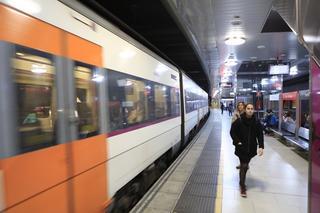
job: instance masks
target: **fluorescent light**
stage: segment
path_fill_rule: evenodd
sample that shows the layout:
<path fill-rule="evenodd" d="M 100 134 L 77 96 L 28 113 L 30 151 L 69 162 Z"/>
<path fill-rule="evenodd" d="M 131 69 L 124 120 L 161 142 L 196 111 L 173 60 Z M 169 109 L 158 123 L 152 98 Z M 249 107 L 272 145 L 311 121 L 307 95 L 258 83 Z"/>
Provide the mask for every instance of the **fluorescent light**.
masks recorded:
<path fill-rule="evenodd" d="M 319 43 L 320 41 L 320 37 L 318 36 L 307 35 L 303 35 L 304 40 L 309 43 Z"/>
<path fill-rule="evenodd" d="M 94 74 L 92 80 L 93 81 L 98 82 L 102 82 L 104 80 L 104 76 L 99 74 Z"/>
<path fill-rule="evenodd" d="M 258 49 L 262 49 L 266 47 L 263 45 L 258 45 L 257 47 Z"/>
<path fill-rule="evenodd" d="M 236 60 L 234 59 L 227 59 L 229 60 L 225 61 L 225 65 L 228 66 L 234 66 L 238 64 Z"/>
<path fill-rule="evenodd" d="M 125 86 L 129 86 L 133 85 L 133 82 L 130 80 L 126 80 L 126 82 Z"/>
<path fill-rule="evenodd" d="M 46 66 L 42 64 L 32 64 L 31 68 L 31 72 L 38 74 L 42 74 L 46 72 Z"/>
<path fill-rule="evenodd" d="M 16 55 L 20 56 L 24 56 L 24 54 L 20 52 L 17 52 Z"/>
<path fill-rule="evenodd" d="M 229 37 L 225 39 L 225 44 L 228 45 L 241 45 L 245 43 L 246 39 L 242 37 L 234 36 L 233 37 Z"/>

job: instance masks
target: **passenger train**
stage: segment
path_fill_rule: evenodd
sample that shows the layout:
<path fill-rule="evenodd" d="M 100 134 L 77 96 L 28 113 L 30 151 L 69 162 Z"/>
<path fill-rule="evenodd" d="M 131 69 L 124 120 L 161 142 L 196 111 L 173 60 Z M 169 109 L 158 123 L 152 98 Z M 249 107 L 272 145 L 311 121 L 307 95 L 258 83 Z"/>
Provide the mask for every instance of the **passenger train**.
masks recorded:
<path fill-rule="evenodd" d="M 21 1 L 11 0 L 0 0 L 0 17 L 2 21 L 0 28 L 0 114 L 1 121 L 0 132 L 0 211 L 11 213 L 22 212 L 99 212 L 121 210 L 125 211 L 137 200 L 136 195 L 142 195 L 152 183 L 154 174 L 165 169 L 170 161 L 186 146 L 189 137 L 194 135 L 200 124 L 208 115 L 208 94 L 180 70 L 138 43 L 112 25 L 78 3 L 76 8 L 71 8 L 58 1 L 48 0 Z"/>

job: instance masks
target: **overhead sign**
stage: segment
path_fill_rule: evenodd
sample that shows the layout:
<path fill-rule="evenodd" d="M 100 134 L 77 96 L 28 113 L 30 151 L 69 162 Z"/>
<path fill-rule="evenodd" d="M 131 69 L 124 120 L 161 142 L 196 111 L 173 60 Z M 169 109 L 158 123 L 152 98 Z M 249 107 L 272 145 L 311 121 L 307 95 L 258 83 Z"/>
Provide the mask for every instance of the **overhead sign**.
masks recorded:
<path fill-rule="evenodd" d="M 279 93 L 277 94 L 273 94 L 269 96 L 269 100 L 272 101 L 279 101 Z"/>
<path fill-rule="evenodd" d="M 284 93 L 282 95 L 282 99 L 285 100 L 292 100 L 293 101 L 297 99 L 297 96 L 298 92 L 294 91 L 296 92 L 292 92 Z"/>
<path fill-rule="evenodd" d="M 274 75 L 289 74 L 289 65 L 270 65 L 269 73 L 270 75 Z"/>

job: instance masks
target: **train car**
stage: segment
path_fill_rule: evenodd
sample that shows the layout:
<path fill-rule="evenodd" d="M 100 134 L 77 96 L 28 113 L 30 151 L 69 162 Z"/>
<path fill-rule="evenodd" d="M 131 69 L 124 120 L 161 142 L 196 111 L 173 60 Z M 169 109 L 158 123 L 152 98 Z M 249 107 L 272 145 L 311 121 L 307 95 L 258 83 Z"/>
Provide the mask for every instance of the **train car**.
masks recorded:
<path fill-rule="evenodd" d="M 186 140 L 186 142 L 188 138 L 191 134 L 191 136 L 196 133 L 197 127 L 202 119 L 203 119 L 205 115 L 207 115 L 209 111 L 208 104 L 208 97 L 207 93 L 203 90 L 186 75 L 182 74 L 183 83 L 183 88 L 184 106 L 185 104 L 184 111 L 185 115 L 184 122 L 184 132 Z"/>
<path fill-rule="evenodd" d="M 153 182 L 158 171 L 165 169 L 181 147 L 182 137 L 181 131 L 184 127 L 183 116 L 190 118 L 186 123 L 188 132 L 198 125 L 208 111 L 207 96 L 198 86 L 195 99 L 190 100 L 186 98 L 186 108 L 192 106 L 192 110 L 181 108 L 182 92 L 179 70 L 139 44 L 110 24 L 79 4 L 73 9 L 57 1 L 46 0 L 20 1 L 0 0 L 0 17 L 3 22 L 0 28 L 0 116 L 1 120 L 0 133 L 2 137 L 0 144 L 0 211 L 13 213 L 18 212 L 102 212 L 108 209 L 128 210 L 137 200 L 137 195 L 142 195 Z M 189 79 L 187 85 L 195 84 Z"/>

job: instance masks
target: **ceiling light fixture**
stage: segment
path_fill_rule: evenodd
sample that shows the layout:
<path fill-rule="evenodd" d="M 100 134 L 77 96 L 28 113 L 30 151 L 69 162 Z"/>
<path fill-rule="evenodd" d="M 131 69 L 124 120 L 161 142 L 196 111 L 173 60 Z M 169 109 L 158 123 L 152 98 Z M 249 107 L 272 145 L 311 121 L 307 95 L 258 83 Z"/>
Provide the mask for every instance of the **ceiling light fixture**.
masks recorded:
<path fill-rule="evenodd" d="M 238 63 L 233 53 L 230 53 L 230 55 L 225 62 L 225 66 L 234 66 L 238 64 Z"/>
<path fill-rule="evenodd" d="M 238 64 L 238 62 L 234 59 L 227 59 L 229 60 L 225 61 L 225 65 L 228 66 L 234 66 Z"/>
<path fill-rule="evenodd" d="M 42 64 L 32 64 L 31 68 L 31 72 L 38 74 L 41 74 L 46 73 L 46 66 Z"/>
<path fill-rule="evenodd" d="M 235 36 L 231 36 L 233 37 L 227 37 L 224 42 L 225 42 L 226 45 L 241 45 L 245 43 L 246 41 L 247 40 L 243 37 Z"/>
<path fill-rule="evenodd" d="M 260 49 L 267 48 L 263 45 L 258 45 L 257 48 Z"/>
<path fill-rule="evenodd" d="M 298 70 L 296 64 L 294 67 L 293 65 L 290 69 L 290 71 L 289 75 L 297 75 L 298 74 Z"/>

